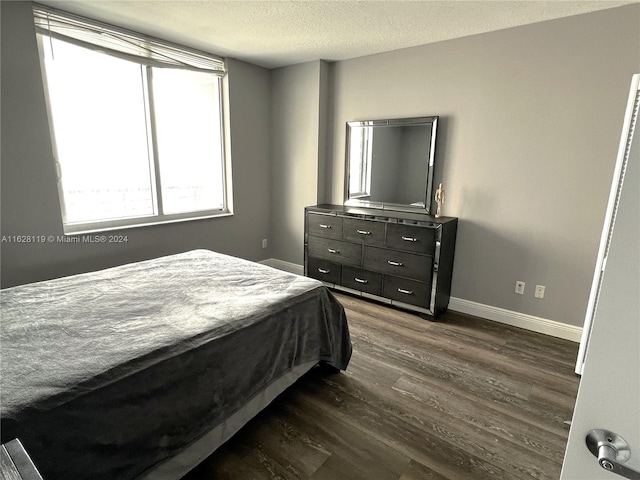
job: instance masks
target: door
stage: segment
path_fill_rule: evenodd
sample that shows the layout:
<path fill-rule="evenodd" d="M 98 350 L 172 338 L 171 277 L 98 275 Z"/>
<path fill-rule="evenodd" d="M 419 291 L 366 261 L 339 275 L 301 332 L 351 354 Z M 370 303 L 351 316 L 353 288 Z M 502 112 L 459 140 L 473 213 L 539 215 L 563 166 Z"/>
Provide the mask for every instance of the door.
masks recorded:
<path fill-rule="evenodd" d="M 601 247 L 601 276 L 597 271 L 593 281 L 599 283 L 597 299 L 589 301 L 594 313 L 588 316 L 584 327 L 590 331 L 578 394 L 560 480 L 601 480 L 624 478 L 600 466 L 596 458 L 587 447 L 586 436 L 595 428 L 615 433 L 630 446 L 625 453 L 619 443 L 615 444 L 621 458 L 630 455 L 624 462 L 616 460 L 628 478 L 640 478 L 640 133 L 633 131 L 640 129 L 640 125 L 636 125 L 640 103 L 640 75 L 634 75 L 621 140 L 616 169 L 619 174 L 619 182 L 614 179 L 608 212 L 612 212 L 610 232 L 603 234 L 602 241 L 608 243 L 608 248 Z M 605 465 L 619 471 L 614 462 Z M 605 221 L 605 229 L 610 228 Z"/>

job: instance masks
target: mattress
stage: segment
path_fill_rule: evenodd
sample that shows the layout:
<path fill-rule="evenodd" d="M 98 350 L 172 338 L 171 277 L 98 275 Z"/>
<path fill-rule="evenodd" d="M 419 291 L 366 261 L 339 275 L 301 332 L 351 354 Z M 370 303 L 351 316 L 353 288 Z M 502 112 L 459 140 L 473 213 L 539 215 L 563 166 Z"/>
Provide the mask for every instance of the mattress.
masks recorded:
<path fill-rule="evenodd" d="M 251 262 L 201 249 L 100 271 L 5 289 L 0 292 L 1 377 L 0 386 L 2 443 L 19 437 L 45 479 L 141 479 L 172 458 L 177 457 L 243 410 L 282 378 L 295 379 L 303 368 L 322 361 L 338 369 L 346 369 L 352 351 L 345 314 L 341 305 L 320 282 Z"/>

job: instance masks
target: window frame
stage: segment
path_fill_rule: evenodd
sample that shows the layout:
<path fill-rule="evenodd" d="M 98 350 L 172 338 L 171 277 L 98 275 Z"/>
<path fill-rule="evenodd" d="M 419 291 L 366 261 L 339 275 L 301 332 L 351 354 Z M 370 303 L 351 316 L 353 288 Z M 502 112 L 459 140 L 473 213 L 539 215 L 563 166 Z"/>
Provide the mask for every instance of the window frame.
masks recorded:
<path fill-rule="evenodd" d="M 371 166 L 373 158 L 372 142 L 371 138 L 372 130 L 370 127 L 363 127 L 360 142 L 360 156 L 363 160 L 359 174 L 357 191 L 351 192 L 351 185 L 349 188 L 349 196 L 352 198 L 365 198 L 370 196 L 371 188 Z"/>
<path fill-rule="evenodd" d="M 149 215 L 103 220 L 72 222 L 67 221 L 64 195 L 52 113 L 45 61 L 45 48 L 52 48 L 46 45 L 49 39 L 46 34 L 36 29 L 36 33 L 47 113 L 49 125 L 58 193 L 61 210 L 61 217 L 64 234 L 69 235 L 134 228 L 153 225 L 233 216 L 233 194 L 231 170 L 231 157 L 229 123 L 228 76 L 211 73 L 212 76 L 217 77 L 218 87 L 218 99 L 220 122 L 220 154 L 222 155 L 221 168 L 223 206 L 219 209 L 212 209 L 166 214 L 162 210 L 162 199 L 160 169 L 153 105 L 152 69 L 157 65 L 138 60 L 143 72 L 144 82 L 144 100 L 147 106 L 145 114 L 148 120 L 147 135 L 151 184 L 151 193 L 154 213 Z M 56 37 L 61 41 L 68 41 L 80 47 L 89 48 L 74 41 Z M 177 46 L 187 52 L 189 48 Z M 82 19 L 88 22 L 92 20 Z M 59 14 L 64 12 L 55 11 Z"/>

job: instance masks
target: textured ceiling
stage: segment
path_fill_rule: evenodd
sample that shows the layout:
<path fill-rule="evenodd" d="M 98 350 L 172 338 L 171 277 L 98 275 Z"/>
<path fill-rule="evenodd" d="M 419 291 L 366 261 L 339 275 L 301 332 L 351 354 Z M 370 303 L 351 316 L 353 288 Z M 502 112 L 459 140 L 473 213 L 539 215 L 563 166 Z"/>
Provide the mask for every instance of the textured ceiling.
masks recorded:
<path fill-rule="evenodd" d="M 207 0 L 176 1 L 172 0 L 45 0 L 40 3 L 220 55 L 271 68 L 321 59 L 332 61 L 346 59 L 507 28 L 634 3 L 640 0 L 624 1 L 609 0 L 605 1 L 535 0 L 524 1 L 476 0 L 423 1 L 378 0 L 229 1 Z"/>

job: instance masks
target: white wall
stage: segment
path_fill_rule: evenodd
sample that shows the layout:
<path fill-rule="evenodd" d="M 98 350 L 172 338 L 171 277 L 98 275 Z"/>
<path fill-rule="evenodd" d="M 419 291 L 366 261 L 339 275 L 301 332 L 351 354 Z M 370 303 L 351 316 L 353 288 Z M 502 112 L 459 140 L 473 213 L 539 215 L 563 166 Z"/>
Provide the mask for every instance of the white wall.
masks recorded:
<path fill-rule="evenodd" d="M 228 74 L 234 194 L 234 217 L 177 223 L 124 230 L 118 232 L 128 236 L 128 244 L 64 244 L 60 243 L 28 244 L 2 243 L 2 287 L 82 272 L 197 248 L 206 248 L 259 261 L 270 256 L 270 251 L 261 249 L 261 239 L 269 236 L 271 214 L 269 177 L 271 170 L 269 159 L 269 71 L 231 59 Z M 1 6 L 2 36 L 1 118 L 2 152 L 1 175 L 1 234 L 6 236 L 21 235 L 63 235 L 50 138 L 30 2 L 3 2 Z"/>

